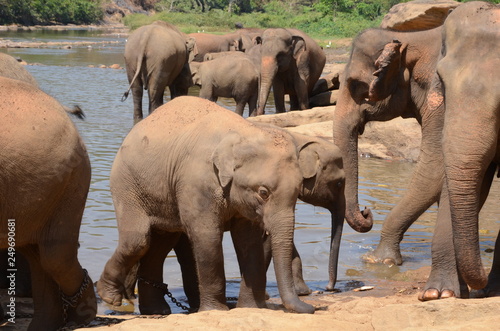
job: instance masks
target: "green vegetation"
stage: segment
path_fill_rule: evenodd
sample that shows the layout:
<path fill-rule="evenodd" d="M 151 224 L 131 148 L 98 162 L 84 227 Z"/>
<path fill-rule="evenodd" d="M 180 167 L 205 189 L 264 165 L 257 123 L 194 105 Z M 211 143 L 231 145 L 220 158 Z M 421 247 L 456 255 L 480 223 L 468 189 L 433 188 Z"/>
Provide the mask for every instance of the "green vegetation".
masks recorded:
<path fill-rule="evenodd" d="M 149 14 L 134 14 L 125 16 L 124 23 L 132 29 L 148 24 L 156 20 L 168 21 L 187 33 L 200 31 L 224 33 L 235 29 L 236 23 L 248 27 L 266 28 L 271 27 L 293 27 L 304 31 L 319 40 L 354 36 L 361 30 L 379 25 L 384 15 L 396 4 L 407 0 L 259 0 L 0 0 L 0 24 L 16 23 L 25 25 L 42 24 L 79 24 L 98 23 L 104 16 L 105 8 L 110 6 L 127 8 L 127 13 L 131 9 L 141 9 Z M 500 0 L 488 0 L 489 2 L 500 3 Z M 458 0 L 464 2 L 469 0 Z"/>
<path fill-rule="evenodd" d="M 0 24 L 11 24 L 15 23 L 19 24 L 28 25 L 41 24 L 39 25 L 58 24 L 87 24 L 94 23 L 102 19 L 103 15 L 101 0 L 0 0 Z"/>

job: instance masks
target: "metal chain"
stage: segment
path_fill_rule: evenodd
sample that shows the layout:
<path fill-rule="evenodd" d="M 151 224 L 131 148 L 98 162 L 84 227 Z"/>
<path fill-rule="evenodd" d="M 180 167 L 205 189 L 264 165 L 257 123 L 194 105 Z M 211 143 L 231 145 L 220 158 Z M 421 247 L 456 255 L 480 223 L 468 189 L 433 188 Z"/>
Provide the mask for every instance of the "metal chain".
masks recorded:
<path fill-rule="evenodd" d="M 155 282 L 147 280 L 139 276 L 137 280 L 153 287 L 161 290 L 166 294 L 175 305 L 183 310 L 190 312 L 194 312 L 197 310 L 192 309 L 189 307 L 185 306 L 176 299 L 174 298 L 172 294 L 168 289 L 168 285 L 163 283 Z"/>
<path fill-rule="evenodd" d="M 86 269 L 83 269 L 84 274 L 84 278 L 82 283 L 77 293 L 72 296 L 68 296 L 61 291 L 63 290 L 60 290 L 61 299 L 63 303 L 63 319 L 65 325 L 68 322 L 67 319 L 67 312 L 69 307 L 75 308 L 79 300 L 82 298 L 83 294 L 91 283 L 91 280 Z"/>

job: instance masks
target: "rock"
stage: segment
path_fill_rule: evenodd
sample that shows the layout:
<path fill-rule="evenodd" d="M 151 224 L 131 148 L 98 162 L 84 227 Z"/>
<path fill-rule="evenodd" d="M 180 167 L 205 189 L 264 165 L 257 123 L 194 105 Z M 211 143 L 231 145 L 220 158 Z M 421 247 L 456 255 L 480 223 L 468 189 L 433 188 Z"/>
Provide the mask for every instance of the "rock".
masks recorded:
<path fill-rule="evenodd" d="M 333 118 L 333 111 L 336 107 L 322 107 L 318 108 L 304 110 L 292 111 L 284 113 L 276 114 L 272 114 L 254 117 L 249 117 L 248 120 L 254 122 L 259 122 L 272 124 L 276 126 L 283 127 L 293 127 L 306 124 L 322 122 L 327 121 L 331 121 Z"/>
<path fill-rule="evenodd" d="M 400 117 L 386 122 L 371 122 L 367 123 L 363 135 L 359 136 L 358 147 L 358 154 L 361 156 L 370 156 L 383 159 L 402 160 L 413 162 L 417 161 L 420 149 L 421 137 L 421 128 L 415 118 L 405 119 Z M 290 131 L 312 136 L 318 136 L 333 142 L 333 117 L 336 106 L 328 106 L 326 107 L 319 107 L 301 111 L 295 111 L 278 114 L 272 114 L 248 118 L 248 121 L 266 123 L 282 127 Z"/>
<path fill-rule="evenodd" d="M 383 19 L 380 27 L 387 29 L 391 29 L 400 31 L 423 30 L 431 29 L 436 27 L 442 25 L 448 14 L 450 9 L 456 8 L 461 3 L 451 0 L 415 0 L 404 3 L 400 3 L 392 7 Z"/>
<path fill-rule="evenodd" d="M 312 96 L 309 100 L 309 105 L 312 107 L 335 105 L 337 101 L 339 93 L 339 92 L 338 88 L 337 90 L 333 90 L 317 94 L 317 95 Z"/>
<path fill-rule="evenodd" d="M 109 68 L 114 69 L 121 69 L 121 66 L 118 64 L 113 64 L 109 66 Z"/>
<path fill-rule="evenodd" d="M 106 66 L 104 65 L 99 65 L 99 68 L 106 68 Z"/>

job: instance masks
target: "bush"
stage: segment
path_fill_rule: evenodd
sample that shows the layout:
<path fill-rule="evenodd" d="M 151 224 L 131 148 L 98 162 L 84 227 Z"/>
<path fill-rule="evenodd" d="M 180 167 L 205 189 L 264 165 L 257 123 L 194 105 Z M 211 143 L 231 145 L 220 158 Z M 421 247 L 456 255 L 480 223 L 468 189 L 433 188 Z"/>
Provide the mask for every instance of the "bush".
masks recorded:
<path fill-rule="evenodd" d="M 7 24 L 20 23 L 25 25 L 42 24 L 40 25 L 55 24 L 89 24 L 99 21 L 103 16 L 103 12 L 101 6 L 101 0 L 0 0 L 0 24 Z"/>

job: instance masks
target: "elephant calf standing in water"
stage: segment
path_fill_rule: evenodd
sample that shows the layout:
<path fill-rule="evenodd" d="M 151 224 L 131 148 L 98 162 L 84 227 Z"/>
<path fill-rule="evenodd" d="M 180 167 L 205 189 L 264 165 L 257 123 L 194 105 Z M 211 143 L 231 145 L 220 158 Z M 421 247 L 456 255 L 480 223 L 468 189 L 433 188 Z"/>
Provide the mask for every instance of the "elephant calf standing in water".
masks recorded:
<path fill-rule="evenodd" d="M 236 105 L 235 113 L 242 115 L 246 104 L 248 103 L 249 109 L 249 116 L 255 116 L 255 112 L 257 107 L 259 76 L 259 69 L 249 57 L 245 53 L 239 52 L 227 52 L 230 53 L 236 53 L 237 55 L 228 54 L 223 57 L 218 57 L 212 60 L 203 62 L 191 62 L 190 67 L 193 83 L 201 87 L 199 96 L 206 99 L 216 102 L 219 97 L 234 98 Z"/>
<path fill-rule="evenodd" d="M 98 293 L 105 302 L 119 306 L 126 295 L 125 279 L 135 264 L 140 262 L 138 276 L 159 283 L 162 279 L 162 263 L 166 254 L 176 245 L 181 233 L 185 233 L 191 242 L 200 281 L 200 310 L 226 309 L 224 264 L 222 250 L 222 235 L 227 226 L 235 227 L 233 232 L 239 239 L 234 241 L 242 267 L 242 288 L 245 307 L 266 307 L 265 298 L 266 279 L 262 236 L 265 230 L 269 233 L 272 245 L 274 265 L 280 295 L 286 308 L 299 313 L 314 313 L 314 307 L 301 301 L 294 288 L 292 272 L 292 259 L 295 204 L 301 187 L 302 179 L 296 147 L 291 136 L 279 129 L 262 129 L 232 112 L 204 99 L 184 96 L 175 99 L 157 110 L 145 120 L 137 124 L 129 133 L 118 152 L 111 171 L 110 183 L 119 229 L 119 245 L 105 267 L 97 286 Z"/>
<path fill-rule="evenodd" d="M 91 278 L 79 263 L 77 256 L 79 231 L 91 177 L 91 169 L 86 149 L 74 125 L 58 102 L 32 85 L 18 80 L 0 77 L 0 185 L 0 249 L 9 249 L 11 233 L 15 233 L 15 251 L 21 253 L 29 261 L 32 277 L 34 316 L 28 330 L 56 330 L 64 326 L 85 324 L 93 320 L 96 314 L 96 299 Z"/>

